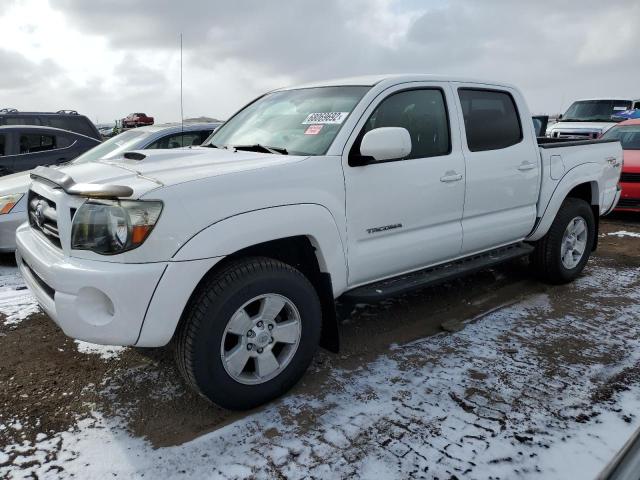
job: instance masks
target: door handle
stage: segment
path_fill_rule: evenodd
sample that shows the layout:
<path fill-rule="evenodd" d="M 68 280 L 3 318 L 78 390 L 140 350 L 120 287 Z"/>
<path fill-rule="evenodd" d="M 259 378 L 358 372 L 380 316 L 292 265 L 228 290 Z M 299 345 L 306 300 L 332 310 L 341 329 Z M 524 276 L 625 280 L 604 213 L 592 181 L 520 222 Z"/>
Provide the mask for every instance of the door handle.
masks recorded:
<path fill-rule="evenodd" d="M 461 180 L 463 176 L 454 172 L 447 172 L 444 176 L 440 178 L 440 181 L 446 183 L 456 182 Z"/>
<path fill-rule="evenodd" d="M 532 163 L 524 162 L 518 168 L 519 171 L 527 171 L 536 168 L 536 165 Z"/>

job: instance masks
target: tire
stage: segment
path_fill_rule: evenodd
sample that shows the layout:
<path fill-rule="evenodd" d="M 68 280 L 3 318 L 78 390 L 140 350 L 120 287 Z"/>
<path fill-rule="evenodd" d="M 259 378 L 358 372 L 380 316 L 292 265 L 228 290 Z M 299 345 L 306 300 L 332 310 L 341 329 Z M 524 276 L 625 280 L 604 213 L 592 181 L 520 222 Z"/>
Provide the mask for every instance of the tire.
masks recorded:
<path fill-rule="evenodd" d="M 175 350 L 178 366 L 187 383 L 207 399 L 227 409 L 244 410 L 256 407 L 280 396 L 296 384 L 306 371 L 318 347 L 321 329 L 321 305 L 314 287 L 302 273 L 285 263 L 264 257 L 254 257 L 235 261 L 202 282 L 185 309 L 175 340 Z M 274 314 L 281 302 L 284 306 Z M 267 374 L 277 364 L 277 370 Z M 264 318 L 261 326 L 255 323 Z M 244 364 L 244 369 L 237 371 Z"/>
<path fill-rule="evenodd" d="M 589 258 L 593 246 L 595 231 L 595 223 L 594 214 L 589 204 L 581 199 L 569 197 L 563 203 L 547 234 L 536 243 L 534 252 L 531 257 L 531 262 L 535 272 L 540 279 L 552 284 L 564 284 L 572 281 L 581 273 Z M 572 254 L 569 245 L 569 255 L 565 254 L 563 262 L 563 241 L 568 241 L 570 246 L 572 240 L 565 237 L 565 232 L 569 233 L 569 229 L 579 230 L 582 221 L 585 228 L 584 249 L 581 257 L 577 259 L 577 253 Z M 578 241 L 579 235 L 576 239 L 576 244 L 580 245 Z"/>

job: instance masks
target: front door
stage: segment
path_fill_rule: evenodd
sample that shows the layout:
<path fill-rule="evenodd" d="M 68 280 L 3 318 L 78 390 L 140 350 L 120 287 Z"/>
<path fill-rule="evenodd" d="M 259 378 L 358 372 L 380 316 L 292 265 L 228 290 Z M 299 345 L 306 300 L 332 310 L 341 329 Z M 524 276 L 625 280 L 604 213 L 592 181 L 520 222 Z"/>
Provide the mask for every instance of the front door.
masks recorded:
<path fill-rule="evenodd" d="M 457 115 L 451 115 L 448 110 L 453 103 L 452 91 L 447 83 L 413 83 L 409 86 L 396 86 L 382 93 L 363 115 L 347 145 L 344 162 L 348 240 L 349 285 L 354 286 L 448 260 L 459 255 L 462 241 L 461 221 L 465 186 L 465 165 L 459 141 Z M 411 153 L 405 158 L 362 165 L 358 161 L 360 141 L 366 132 L 379 127 L 402 127 L 408 129 L 412 143 Z"/>

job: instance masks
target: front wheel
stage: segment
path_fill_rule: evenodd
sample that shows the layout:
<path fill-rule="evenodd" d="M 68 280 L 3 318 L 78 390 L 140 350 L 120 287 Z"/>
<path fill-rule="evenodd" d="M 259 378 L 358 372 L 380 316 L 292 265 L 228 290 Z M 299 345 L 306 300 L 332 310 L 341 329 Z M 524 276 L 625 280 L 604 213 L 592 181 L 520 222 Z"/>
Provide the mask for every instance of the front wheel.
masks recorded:
<path fill-rule="evenodd" d="M 203 282 L 186 309 L 176 339 L 176 358 L 180 369 L 187 382 L 208 399 L 225 408 L 242 410 L 258 406 L 279 396 L 292 387 L 302 376 L 310 363 L 319 343 L 321 323 L 320 301 L 312 285 L 302 273 L 287 264 L 268 258 L 251 258 L 236 261 Z"/>
<path fill-rule="evenodd" d="M 537 274 L 545 281 L 555 284 L 567 283 L 575 279 L 582 271 L 588 260 L 593 246 L 595 231 L 595 223 L 594 214 L 589 204 L 583 200 L 575 198 L 567 198 L 563 203 L 555 219 L 545 237 L 538 241 L 531 258 L 533 267 Z"/>

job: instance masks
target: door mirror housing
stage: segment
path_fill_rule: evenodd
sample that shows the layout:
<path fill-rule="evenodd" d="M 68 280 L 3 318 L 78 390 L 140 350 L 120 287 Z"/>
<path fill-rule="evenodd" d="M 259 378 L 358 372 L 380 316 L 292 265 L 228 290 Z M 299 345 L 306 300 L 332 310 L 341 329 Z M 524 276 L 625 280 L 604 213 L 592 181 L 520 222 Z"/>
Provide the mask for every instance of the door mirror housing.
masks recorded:
<path fill-rule="evenodd" d="M 360 154 L 364 157 L 370 157 L 377 161 L 391 160 L 404 158 L 410 154 L 412 147 L 410 135 L 406 128 L 396 127 L 380 127 L 367 132 L 362 139 L 360 147 Z"/>

